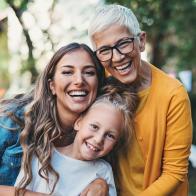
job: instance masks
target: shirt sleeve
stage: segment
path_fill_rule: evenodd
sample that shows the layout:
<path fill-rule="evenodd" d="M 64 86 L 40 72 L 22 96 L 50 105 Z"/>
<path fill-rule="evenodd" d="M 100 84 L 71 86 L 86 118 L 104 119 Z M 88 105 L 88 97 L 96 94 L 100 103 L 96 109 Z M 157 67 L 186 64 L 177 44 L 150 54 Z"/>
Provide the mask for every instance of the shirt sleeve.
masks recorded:
<path fill-rule="evenodd" d="M 4 153 L 7 148 L 8 147 L 13 145 L 17 142 L 18 138 L 19 128 L 9 117 L 5 116 L 1 116 L 0 119 L 0 150 L 0 160 L 2 160 L 2 157 Z M 15 130 L 10 130 L 12 129 L 17 129 Z"/>
<path fill-rule="evenodd" d="M 100 177 L 104 178 L 104 181 L 105 179 L 109 187 L 109 196 L 117 196 L 117 193 L 115 184 L 114 180 L 113 173 L 111 165 L 107 162 L 103 160 L 102 159 L 104 166 L 101 172 L 101 176 Z"/>
<path fill-rule="evenodd" d="M 9 117 L 6 115 L 4 116 L 0 116 L 0 136 L 1 140 L 0 141 L 0 160 L 1 160 L 6 148 L 12 146 L 10 145 L 14 145 L 17 142 L 19 133 L 21 131 L 21 127 Z M 15 115 L 19 118 L 23 118 L 24 109 L 23 108 L 15 112 Z"/>
<path fill-rule="evenodd" d="M 185 180 L 188 172 L 188 158 L 190 154 L 190 149 L 192 141 L 192 122 L 191 115 L 190 102 L 187 94 L 184 88 L 180 86 L 174 93 L 171 99 L 170 104 L 168 109 L 167 118 L 166 131 L 165 142 L 162 159 L 162 172 L 159 178 L 146 189 L 142 192 L 140 196 L 161 195 L 170 195 L 178 186 L 180 184 Z"/>

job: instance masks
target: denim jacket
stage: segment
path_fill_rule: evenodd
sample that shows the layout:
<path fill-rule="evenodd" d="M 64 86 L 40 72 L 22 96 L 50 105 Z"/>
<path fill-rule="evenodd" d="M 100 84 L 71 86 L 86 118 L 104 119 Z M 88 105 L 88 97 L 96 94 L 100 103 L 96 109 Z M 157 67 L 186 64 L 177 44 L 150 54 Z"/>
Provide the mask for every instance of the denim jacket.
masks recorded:
<path fill-rule="evenodd" d="M 7 116 L 0 116 L 0 185 L 14 185 L 16 179 L 20 170 L 21 163 L 22 157 L 22 148 L 20 144 L 19 137 L 21 130 L 20 126 Z M 22 119 L 24 118 L 24 108 L 19 108 L 15 113 L 18 118 Z M 10 130 L 7 128 L 13 128 L 17 130 Z"/>

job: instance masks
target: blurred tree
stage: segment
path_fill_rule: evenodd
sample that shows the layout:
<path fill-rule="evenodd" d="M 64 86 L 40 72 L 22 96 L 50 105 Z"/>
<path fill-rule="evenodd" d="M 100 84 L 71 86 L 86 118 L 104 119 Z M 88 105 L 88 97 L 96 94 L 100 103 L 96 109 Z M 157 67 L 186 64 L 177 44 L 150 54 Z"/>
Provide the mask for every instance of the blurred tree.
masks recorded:
<path fill-rule="evenodd" d="M 0 89 L 4 89 L 8 88 L 9 84 L 9 79 L 8 68 L 7 64 L 8 65 L 9 54 L 8 54 L 7 37 L 7 17 L 6 17 L 2 19 L 1 17 L 0 22 L 0 54 L 0 85 Z M 1 94 L 0 96 L 1 98 Z"/>
<path fill-rule="evenodd" d="M 36 78 L 38 74 L 38 73 L 35 67 L 35 59 L 33 55 L 33 51 L 34 47 L 30 36 L 28 30 L 25 26 L 22 19 L 22 15 L 23 13 L 27 8 L 28 3 L 32 1 L 30 0 L 5 0 L 5 1 L 13 10 L 15 14 L 18 19 L 18 20 L 21 25 L 26 41 L 28 48 L 28 56 L 27 60 L 23 63 L 22 72 L 29 71 L 30 71 L 32 78 L 32 83 L 34 83 Z"/>
<path fill-rule="evenodd" d="M 196 1 L 194 0 L 142 0 L 106 0 L 107 3 L 117 3 L 131 8 L 136 15 L 140 23 L 142 30 L 147 31 L 147 39 L 151 46 L 151 62 L 160 68 L 171 63 L 175 63 L 176 67 L 177 65 L 179 69 L 189 69 L 193 67 L 196 61 L 196 57 L 195 53 L 196 49 L 196 42 L 195 29 L 193 26 L 196 20 Z"/>
<path fill-rule="evenodd" d="M 40 72 L 45 65 L 45 63 L 52 55 L 53 51 L 57 50 L 61 46 L 73 40 L 81 42 L 86 42 L 87 34 L 88 16 L 92 14 L 94 7 L 96 3 L 90 1 L 92 0 L 78 2 L 70 0 L 63 1 L 49 0 L 45 1 L 35 0 L 4 0 L 0 2 L 5 2 L 12 10 L 8 9 L 8 16 L 10 24 L 8 30 L 10 36 L 8 40 L 9 46 L 9 50 L 11 53 L 11 63 L 14 62 L 16 66 L 15 67 L 20 69 L 24 72 L 27 71 L 28 81 L 25 86 L 23 81 L 22 83 L 22 78 L 19 73 L 12 81 L 16 81 L 19 83 L 16 86 L 24 88 L 29 84 L 29 71 L 33 77 L 34 75 L 33 82 L 36 77 L 38 72 Z M 20 23 L 18 26 L 18 22 L 14 22 L 16 18 Z M 12 38 L 14 44 L 11 43 Z M 22 26 L 22 34 L 21 32 L 21 28 Z M 15 82 L 11 83 L 15 85 Z M 72 9 L 72 12 L 69 11 Z M 17 35 L 15 38 L 15 34 Z"/>

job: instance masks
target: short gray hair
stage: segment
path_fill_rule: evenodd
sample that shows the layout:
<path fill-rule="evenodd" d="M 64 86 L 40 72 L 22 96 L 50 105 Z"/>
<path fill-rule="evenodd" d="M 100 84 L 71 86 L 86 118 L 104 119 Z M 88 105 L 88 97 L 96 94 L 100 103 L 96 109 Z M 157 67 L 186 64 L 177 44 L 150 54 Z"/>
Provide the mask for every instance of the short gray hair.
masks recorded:
<path fill-rule="evenodd" d="M 105 5 L 97 8 L 95 12 L 94 16 L 91 21 L 89 25 L 88 32 L 88 34 L 92 42 L 93 42 L 93 35 L 96 33 L 104 30 L 110 26 L 114 24 L 119 24 L 119 25 L 127 27 L 130 32 L 131 33 L 135 36 L 137 36 L 141 31 L 139 23 L 136 17 L 133 12 L 128 8 L 120 5 L 114 4 L 110 4 L 112 5 Z"/>

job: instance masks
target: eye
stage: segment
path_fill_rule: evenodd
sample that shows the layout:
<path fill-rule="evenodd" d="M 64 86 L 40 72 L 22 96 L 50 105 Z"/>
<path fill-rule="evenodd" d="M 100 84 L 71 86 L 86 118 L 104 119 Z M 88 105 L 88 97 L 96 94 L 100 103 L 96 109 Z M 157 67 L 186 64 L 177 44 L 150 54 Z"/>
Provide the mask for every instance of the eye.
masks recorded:
<path fill-rule="evenodd" d="M 92 76 L 96 75 L 96 70 L 92 69 L 88 69 L 90 70 L 85 70 L 85 72 L 84 73 L 88 76 Z"/>
<path fill-rule="evenodd" d="M 91 125 L 90 123 L 90 128 L 95 131 L 96 130 L 100 129 L 99 128 L 97 125 L 92 123 Z"/>
<path fill-rule="evenodd" d="M 109 47 L 104 47 L 98 50 L 97 51 L 98 54 L 101 55 L 105 55 L 110 54 L 111 50 L 111 48 Z"/>
<path fill-rule="evenodd" d="M 111 140 L 116 140 L 116 136 L 114 134 L 110 133 L 106 133 L 106 137 Z"/>
<path fill-rule="evenodd" d="M 122 41 L 118 43 L 117 47 L 121 49 L 126 48 L 128 45 L 129 47 L 130 42 L 131 43 L 133 42 L 130 40 L 125 40 L 127 41 Z"/>
<path fill-rule="evenodd" d="M 64 71 L 66 70 L 62 71 L 62 74 L 65 75 L 70 75 L 74 72 L 70 71 Z"/>

